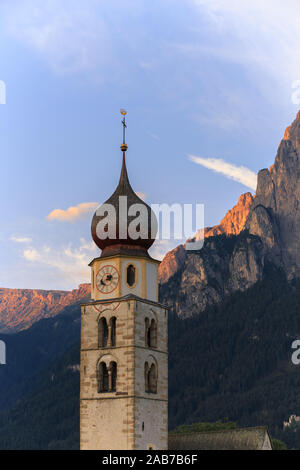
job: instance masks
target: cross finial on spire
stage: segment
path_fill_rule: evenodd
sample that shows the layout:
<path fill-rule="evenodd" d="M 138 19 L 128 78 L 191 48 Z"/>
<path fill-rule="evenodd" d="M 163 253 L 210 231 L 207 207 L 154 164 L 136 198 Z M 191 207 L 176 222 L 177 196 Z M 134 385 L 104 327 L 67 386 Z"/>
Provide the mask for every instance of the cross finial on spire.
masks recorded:
<path fill-rule="evenodd" d="M 125 142 L 125 131 L 127 127 L 125 119 L 125 117 L 127 113 L 125 109 L 121 109 L 120 112 L 123 117 L 122 123 L 123 125 L 123 142 L 121 146 L 121 150 L 124 152 L 126 152 L 128 147 L 127 148 L 127 144 Z"/>

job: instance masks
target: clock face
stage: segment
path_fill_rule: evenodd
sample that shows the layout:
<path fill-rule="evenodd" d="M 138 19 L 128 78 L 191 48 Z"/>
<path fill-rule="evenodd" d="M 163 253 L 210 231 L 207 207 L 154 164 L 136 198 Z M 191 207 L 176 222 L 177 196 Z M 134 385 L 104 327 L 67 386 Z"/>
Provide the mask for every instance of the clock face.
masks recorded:
<path fill-rule="evenodd" d="M 114 266 L 110 265 L 106 265 L 101 268 L 98 272 L 96 278 L 96 285 L 99 291 L 104 294 L 108 294 L 114 291 L 118 285 L 119 281 L 119 274 L 117 270 Z"/>

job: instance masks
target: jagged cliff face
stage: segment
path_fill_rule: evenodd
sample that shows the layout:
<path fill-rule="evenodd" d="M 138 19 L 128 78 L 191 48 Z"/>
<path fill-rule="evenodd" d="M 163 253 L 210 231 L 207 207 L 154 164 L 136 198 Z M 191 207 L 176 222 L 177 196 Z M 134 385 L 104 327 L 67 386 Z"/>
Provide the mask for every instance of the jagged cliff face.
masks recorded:
<path fill-rule="evenodd" d="M 228 295 L 238 290 L 243 291 L 263 278 L 266 267 L 272 265 L 283 269 L 288 279 L 300 276 L 300 111 L 293 124 L 287 128 L 277 154 L 274 165 L 269 169 L 259 171 L 256 198 L 244 194 L 235 208 L 229 211 L 219 226 L 205 230 L 206 241 L 203 249 L 198 252 L 183 252 L 180 246 L 165 258 L 160 269 L 161 274 L 161 286 L 160 291 L 161 301 L 166 303 L 183 318 L 204 310 L 207 306 L 220 302 Z"/>
<path fill-rule="evenodd" d="M 90 298 L 90 284 L 81 284 L 77 289 L 70 292 L 64 291 L 54 291 L 23 289 L 12 289 L 0 288 L 0 333 L 10 333 L 19 331 L 27 328 L 40 319 L 57 315 L 67 306 L 83 301 Z"/>
<path fill-rule="evenodd" d="M 257 193 L 255 197 L 248 193 L 242 195 L 234 208 L 228 212 L 219 225 L 205 229 L 205 243 L 203 249 L 198 252 L 187 252 L 182 244 L 167 254 L 159 268 L 160 292 L 160 300 L 184 318 L 203 311 L 207 306 L 220 302 L 234 291 L 247 289 L 263 278 L 265 267 L 270 263 L 283 269 L 289 279 L 300 275 L 300 111 L 293 124 L 288 127 L 280 144 L 274 165 L 269 169 L 261 170 L 258 175 Z M 7 289 L 0 289 L 0 332 L 12 332 L 27 328 L 36 321 L 47 316 L 53 316 L 61 312 L 65 306 L 90 298 L 90 284 L 85 284 L 72 292 Z"/>
<path fill-rule="evenodd" d="M 286 129 L 284 137 L 279 146 L 274 165 L 269 169 L 264 169 L 259 172 L 258 177 L 257 196 L 251 208 L 246 227 L 251 234 L 260 236 L 264 243 L 267 256 L 276 264 L 283 267 L 289 279 L 300 275 L 300 111 L 294 123 Z"/>
<path fill-rule="evenodd" d="M 263 245 L 259 237 L 248 235 L 243 232 L 238 236 L 231 236 L 221 235 L 206 239 L 204 246 L 199 252 L 186 251 L 186 258 L 180 269 L 165 283 L 160 285 L 160 301 L 168 306 L 179 315 L 183 317 L 188 317 L 194 314 L 202 312 L 208 306 L 221 302 L 228 295 L 238 290 L 244 291 L 253 285 L 257 281 L 262 279 L 264 267 Z"/>
<path fill-rule="evenodd" d="M 230 210 L 226 214 L 219 225 L 213 227 L 205 229 L 205 237 L 215 236 L 224 234 L 228 236 L 233 235 L 237 235 L 244 229 L 248 216 L 251 205 L 253 202 L 254 198 L 250 192 L 242 194 L 239 199 L 237 204 Z"/>
<path fill-rule="evenodd" d="M 239 199 L 237 204 L 230 210 L 226 214 L 219 225 L 212 227 L 205 228 L 204 232 L 205 234 L 205 238 L 207 238 L 219 235 L 225 235 L 229 236 L 233 235 L 237 235 L 244 229 L 252 202 L 253 202 L 254 198 L 250 192 L 242 194 Z M 160 284 L 164 284 L 183 266 L 186 259 L 186 255 L 187 253 L 183 245 L 180 245 L 168 253 L 164 258 L 158 270 Z M 197 239 L 198 233 L 195 236 Z"/>
<path fill-rule="evenodd" d="M 237 290 L 245 290 L 262 278 L 264 266 L 263 245 L 260 238 L 243 232 L 254 198 L 249 192 L 241 196 L 237 204 L 228 212 L 219 225 L 205 229 L 205 243 L 203 249 L 198 252 L 188 251 L 181 245 L 167 254 L 159 267 L 160 291 L 160 300 L 184 318 L 200 312 L 210 305 L 221 302 L 226 296 Z"/>
<path fill-rule="evenodd" d="M 158 271 L 158 277 L 160 284 L 166 283 L 176 272 L 180 270 L 184 263 L 186 258 L 186 251 L 183 245 L 179 245 L 178 247 L 167 253 L 159 266 Z"/>

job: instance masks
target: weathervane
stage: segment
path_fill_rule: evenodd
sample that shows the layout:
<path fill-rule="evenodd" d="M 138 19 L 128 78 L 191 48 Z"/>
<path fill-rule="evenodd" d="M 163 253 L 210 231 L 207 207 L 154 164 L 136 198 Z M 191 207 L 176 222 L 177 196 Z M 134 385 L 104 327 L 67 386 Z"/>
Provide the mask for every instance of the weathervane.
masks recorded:
<path fill-rule="evenodd" d="M 124 152 L 126 152 L 128 147 L 127 148 L 127 144 L 125 142 L 125 131 L 127 127 L 125 119 L 127 112 L 125 109 L 121 109 L 120 112 L 123 117 L 122 123 L 123 125 L 123 142 L 120 148 Z"/>

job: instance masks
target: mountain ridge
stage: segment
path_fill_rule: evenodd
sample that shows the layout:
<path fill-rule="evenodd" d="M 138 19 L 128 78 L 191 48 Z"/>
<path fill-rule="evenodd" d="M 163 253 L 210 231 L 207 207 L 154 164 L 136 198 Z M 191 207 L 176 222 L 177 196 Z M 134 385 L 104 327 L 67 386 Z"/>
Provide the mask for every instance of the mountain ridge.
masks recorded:
<path fill-rule="evenodd" d="M 249 191 L 240 196 L 236 205 L 232 209 L 228 210 L 226 214 L 219 224 L 212 227 L 206 227 L 204 230 L 204 238 L 208 238 L 220 235 L 225 235 L 229 236 L 233 235 L 237 235 L 244 229 L 254 197 Z M 183 265 L 186 259 L 186 251 L 184 245 L 179 245 L 179 246 L 167 253 L 159 267 L 158 272 L 159 280 L 160 284 L 165 284 Z M 202 234 L 199 230 L 192 239 L 194 241 L 200 238 Z"/>
<path fill-rule="evenodd" d="M 20 331 L 29 328 L 32 324 L 41 319 L 55 316 L 62 312 L 66 306 L 76 304 L 90 298 L 90 284 L 80 284 L 78 288 L 71 291 L 53 290 L 29 289 L 18 289 L 0 288 L 0 333 L 11 333 Z"/>
<path fill-rule="evenodd" d="M 34 323 L 41 319 L 55 316 L 62 312 L 65 307 L 89 299 L 91 286 L 87 283 L 78 285 L 78 288 L 71 291 L 55 290 L 0 288 L 0 333 L 14 333 L 28 328 Z M 212 237 L 223 234 L 227 235 L 238 234 L 242 231 L 248 215 L 253 196 L 248 192 L 240 196 L 236 205 L 230 210 L 226 214 L 220 223 L 213 227 L 209 227 L 205 228 L 205 238 Z M 167 253 L 159 268 L 158 274 L 160 283 L 164 285 L 182 266 L 186 259 L 186 251 L 183 245 L 182 245 Z M 197 239 L 198 233 L 195 236 Z"/>
<path fill-rule="evenodd" d="M 177 247 L 169 257 L 172 261 L 171 269 L 165 271 L 169 276 L 166 283 L 161 284 L 161 301 L 183 318 L 202 312 L 209 306 L 222 302 L 227 296 L 237 291 L 244 291 L 263 279 L 266 267 L 273 265 L 282 270 L 289 281 L 300 276 L 300 116 L 300 111 L 295 120 L 287 129 L 279 145 L 274 165 L 269 169 L 259 171 L 256 195 L 249 207 L 249 212 L 243 228 L 237 235 L 229 234 L 206 237 L 203 250 L 181 253 L 181 259 L 177 259 L 178 250 L 183 250 Z"/>
<path fill-rule="evenodd" d="M 204 311 L 208 306 L 222 301 L 227 296 L 239 290 L 244 291 L 263 278 L 266 265 L 273 264 L 284 271 L 289 280 L 300 275 L 300 199 L 300 188 L 298 184 L 300 177 L 300 111 L 296 119 L 286 130 L 279 146 L 274 164 L 268 169 L 261 170 L 258 174 L 257 192 L 254 198 L 249 192 L 241 195 L 236 205 L 229 210 L 218 226 L 205 228 L 205 241 L 203 250 L 186 252 L 184 245 L 180 245 L 166 255 L 159 268 L 160 294 L 161 300 L 180 316 L 185 317 Z M 58 291 L 48 294 L 37 291 L 37 295 L 32 297 L 37 303 L 30 304 L 28 291 L 22 290 L 23 299 L 16 294 L 15 300 L 10 303 L 4 300 L 4 289 L 0 290 L 0 332 L 13 332 L 26 328 L 39 319 L 44 317 L 57 315 L 68 304 L 79 302 L 90 296 L 90 284 L 85 284 L 83 289 L 65 293 Z M 10 293 L 13 300 L 12 291 L 6 290 L 6 294 Z M 200 234 L 196 232 L 195 239 Z"/>

